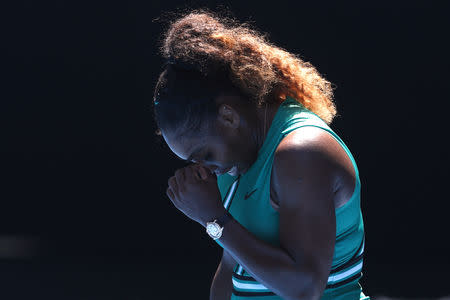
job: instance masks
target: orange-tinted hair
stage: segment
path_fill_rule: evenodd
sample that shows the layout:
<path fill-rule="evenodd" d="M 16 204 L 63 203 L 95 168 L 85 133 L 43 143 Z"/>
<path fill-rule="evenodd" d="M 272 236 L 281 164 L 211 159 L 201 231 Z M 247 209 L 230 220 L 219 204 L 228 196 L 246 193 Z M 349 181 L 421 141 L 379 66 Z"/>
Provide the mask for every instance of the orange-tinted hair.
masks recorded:
<path fill-rule="evenodd" d="M 292 97 L 316 114 L 329 125 L 337 113 L 333 98 L 333 91 L 332 84 L 319 74 L 315 67 L 304 61 L 296 55 L 270 43 L 264 35 L 251 28 L 248 24 L 238 22 L 228 17 L 219 16 L 215 13 L 205 9 L 194 9 L 172 22 L 164 35 L 163 42 L 160 50 L 165 58 L 173 58 L 184 63 L 195 64 L 207 71 L 208 66 L 216 64 L 225 65 L 230 69 L 230 81 L 245 94 L 250 96 L 260 105 L 266 102 L 276 101 L 281 102 L 288 96 Z"/>

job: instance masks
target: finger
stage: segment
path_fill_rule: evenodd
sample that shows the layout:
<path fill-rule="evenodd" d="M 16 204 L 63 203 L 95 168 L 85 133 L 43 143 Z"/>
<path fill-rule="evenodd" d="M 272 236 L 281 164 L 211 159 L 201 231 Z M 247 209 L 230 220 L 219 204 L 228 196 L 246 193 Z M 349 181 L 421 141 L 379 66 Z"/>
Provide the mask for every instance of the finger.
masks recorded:
<path fill-rule="evenodd" d="M 201 165 L 196 165 L 196 171 L 199 177 L 199 179 L 204 180 L 206 180 L 208 177 L 209 169 Z"/>
<path fill-rule="evenodd" d="M 175 176 L 173 176 L 169 178 L 168 183 L 169 187 L 171 188 L 174 193 L 175 194 L 178 190 L 178 186 L 177 181 Z"/>
<path fill-rule="evenodd" d="M 168 189 L 167 187 L 166 193 L 169 198 L 170 199 L 172 204 L 179 210 L 180 210 L 177 200 L 177 197 L 176 199 L 175 195 L 170 187 Z"/>
<path fill-rule="evenodd" d="M 208 178 L 208 172 L 205 168 L 201 166 L 199 169 L 199 172 L 201 176 L 201 180 L 202 179 L 204 180 Z"/>
<path fill-rule="evenodd" d="M 174 196 L 172 191 L 170 187 L 169 186 L 166 190 L 166 194 L 173 203 L 174 200 Z"/>
<path fill-rule="evenodd" d="M 190 182 L 194 182 L 200 179 L 198 174 L 197 173 L 197 169 L 196 171 L 195 165 L 189 165 L 191 166 L 187 166 L 185 172 L 186 177 Z"/>
<path fill-rule="evenodd" d="M 196 177 L 198 180 L 202 180 L 204 176 L 203 177 L 203 173 L 202 171 L 203 167 L 201 165 L 197 164 L 195 165 L 193 165 L 193 170 L 195 171 Z"/>
<path fill-rule="evenodd" d="M 216 181 L 217 181 L 217 176 L 215 172 L 209 172 L 208 175 L 207 180 Z"/>
<path fill-rule="evenodd" d="M 182 169 L 178 169 L 175 173 L 175 176 L 177 184 L 178 190 L 179 192 L 183 192 L 184 191 L 185 173 L 185 168 L 180 168 Z"/>

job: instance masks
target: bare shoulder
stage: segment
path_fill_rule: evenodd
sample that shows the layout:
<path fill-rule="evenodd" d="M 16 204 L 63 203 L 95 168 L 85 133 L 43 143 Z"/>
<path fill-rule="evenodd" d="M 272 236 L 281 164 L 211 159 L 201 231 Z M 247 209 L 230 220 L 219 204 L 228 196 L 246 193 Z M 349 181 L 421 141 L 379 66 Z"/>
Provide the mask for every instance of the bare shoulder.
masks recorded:
<path fill-rule="evenodd" d="M 335 156 L 339 156 L 339 154 L 343 154 L 346 156 L 345 150 L 341 146 L 339 143 L 330 133 L 323 129 L 315 126 L 304 126 L 292 131 L 283 138 L 276 149 L 276 153 L 284 152 L 288 150 L 295 151 L 315 151 L 328 153 L 330 155 Z"/>
<path fill-rule="evenodd" d="M 336 208 L 344 204 L 350 198 L 354 188 L 356 176 L 352 162 L 344 149 L 336 139 L 330 133 L 323 129 L 313 126 L 304 126 L 293 131 L 286 135 L 279 144 L 274 154 L 273 171 L 273 187 L 278 195 L 281 181 L 289 177 L 296 176 L 300 174 L 311 174 L 319 170 L 323 174 L 329 174 L 334 182 L 334 187 L 336 194 L 335 202 Z"/>

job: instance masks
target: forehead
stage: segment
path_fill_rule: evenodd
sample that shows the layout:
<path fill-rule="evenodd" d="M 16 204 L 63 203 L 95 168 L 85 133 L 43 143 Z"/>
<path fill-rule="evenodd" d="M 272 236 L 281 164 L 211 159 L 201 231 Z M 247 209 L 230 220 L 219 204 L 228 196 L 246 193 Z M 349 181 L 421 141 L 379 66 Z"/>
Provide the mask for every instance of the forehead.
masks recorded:
<path fill-rule="evenodd" d="M 173 153 L 181 159 L 187 160 L 192 153 L 196 150 L 202 149 L 208 142 L 208 135 L 190 136 L 184 136 L 171 132 L 166 132 L 162 131 L 162 135 L 166 143 Z"/>

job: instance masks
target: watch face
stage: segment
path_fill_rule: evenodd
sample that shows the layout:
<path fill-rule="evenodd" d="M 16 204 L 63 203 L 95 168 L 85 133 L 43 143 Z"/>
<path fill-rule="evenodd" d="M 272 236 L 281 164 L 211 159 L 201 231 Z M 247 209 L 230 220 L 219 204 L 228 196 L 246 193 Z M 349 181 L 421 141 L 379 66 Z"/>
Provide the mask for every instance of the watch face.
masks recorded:
<path fill-rule="evenodd" d="M 209 234 L 213 236 L 217 236 L 220 232 L 220 226 L 215 223 L 210 223 L 208 224 L 207 225 L 206 229 L 208 233 Z"/>

